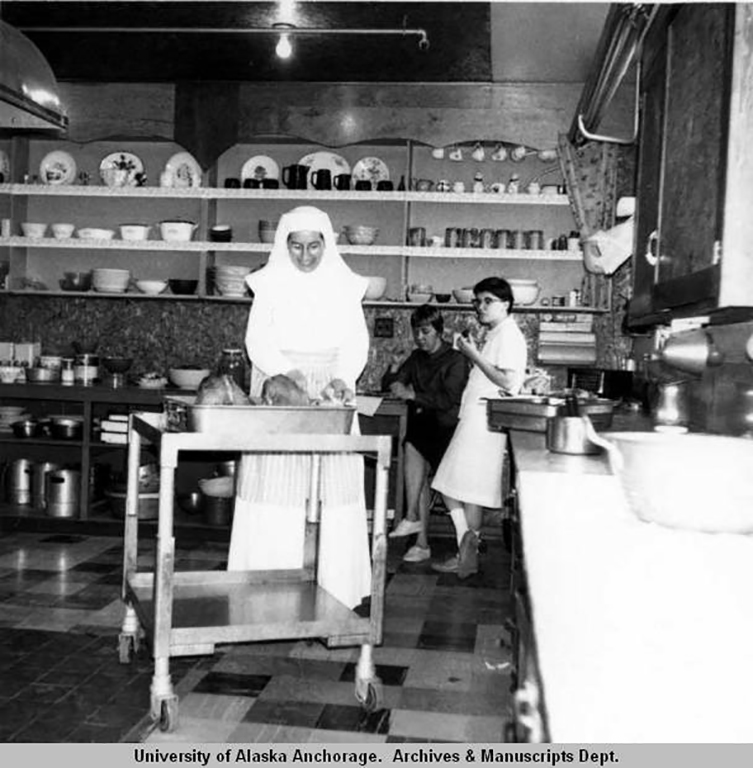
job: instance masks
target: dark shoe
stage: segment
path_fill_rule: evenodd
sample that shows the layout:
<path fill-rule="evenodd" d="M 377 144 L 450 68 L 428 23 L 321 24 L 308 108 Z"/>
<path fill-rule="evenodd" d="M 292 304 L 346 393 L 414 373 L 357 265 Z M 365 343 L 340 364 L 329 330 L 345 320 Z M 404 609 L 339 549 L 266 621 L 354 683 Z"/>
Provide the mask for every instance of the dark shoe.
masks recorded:
<path fill-rule="evenodd" d="M 464 535 L 460 545 L 458 568 L 457 572 L 459 578 L 464 579 L 478 572 L 478 537 L 473 531 L 469 530 Z"/>
<path fill-rule="evenodd" d="M 440 563 L 433 563 L 431 566 L 432 570 L 439 573 L 458 573 L 459 563 L 459 559 L 457 555 L 455 555 Z"/>

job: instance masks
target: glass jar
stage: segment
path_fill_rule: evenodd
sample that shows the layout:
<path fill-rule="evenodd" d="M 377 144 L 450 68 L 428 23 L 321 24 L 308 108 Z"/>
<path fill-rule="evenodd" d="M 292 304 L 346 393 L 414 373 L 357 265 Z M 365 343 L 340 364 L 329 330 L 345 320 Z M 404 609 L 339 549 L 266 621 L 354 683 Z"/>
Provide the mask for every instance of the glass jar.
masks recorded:
<path fill-rule="evenodd" d="M 234 380 L 237 385 L 244 391 L 246 391 L 246 365 L 243 350 L 239 348 L 228 348 L 222 350 L 219 366 L 219 373 L 223 375 L 227 375 Z"/>

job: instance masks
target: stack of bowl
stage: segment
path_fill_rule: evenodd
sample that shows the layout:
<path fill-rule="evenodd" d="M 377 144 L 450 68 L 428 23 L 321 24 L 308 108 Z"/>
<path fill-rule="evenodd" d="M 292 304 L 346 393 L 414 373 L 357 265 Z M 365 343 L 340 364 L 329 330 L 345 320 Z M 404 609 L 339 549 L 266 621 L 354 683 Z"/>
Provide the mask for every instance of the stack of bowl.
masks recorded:
<path fill-rule="evenodd" d="M 24 406 L 0 406 L 0 433 L 11 433 L 13 423 L 23 420 L 29 417 L 29 414 L 24 413 Z"/>
<path fill-rule="evenodd" d="M 379 228 L 363 225 L 351 225 L 343 227 L 343 231 L 349 243 L 356 245 L 370 245 L 374 243 L 379 232 Z"/>
<path fill-rule="evenodd" d="M 131 276 L 129 270 L 110 268 L 95 268 L 92 272 L 92 283 L 95 291 L 106 293 L 123 293 L 127 290 Z"/>
<path fill-rule="evenodd" d="M 245 277 L 251 272 L 250 268 L 245 266 L 217 266 L 214 270 L 214 286 L 221 296 L 226 296 L 241 297 L 246 295 L 246 288 Z"/>
<path fill-rule="evenodd" d="M 259 240 L 263 243 L 273 243 L 274 241 L 275 233 L 277 225 L 277 221 L 261 220 L 260 219 L 258 227 Z"/>

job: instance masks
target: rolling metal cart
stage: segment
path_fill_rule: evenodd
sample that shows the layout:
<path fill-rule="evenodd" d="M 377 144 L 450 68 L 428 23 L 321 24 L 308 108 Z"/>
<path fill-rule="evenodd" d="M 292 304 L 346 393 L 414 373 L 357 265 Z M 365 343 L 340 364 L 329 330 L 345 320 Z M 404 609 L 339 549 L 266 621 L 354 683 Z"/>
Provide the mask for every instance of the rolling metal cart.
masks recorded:
<path fill-rule="evenodd" d="M 127 498 L 124 531 L 124 563 L 122 596 L 126 607 L 119 643 L 120 663 L 127 663 L 145 635 L 151 640 L 154 663 L 150 702 L 151 717 L 167 732 L 176 729 L 178 721 L 178 698 L 173 689 L 169 668 L 170 657 L 213 653 L 216 644 L 306 638 L 323 638 L 330 647 L 362 645 L 356 669 L 355 696 L 368 711 L 381 705 L 381 688 L 372 657 L 373 646 L 382 642 L 387 546 L 386 527 L 391 438 L 385 435 L 299 434 L 221 434 L 167 431 L 163 414 L 139 413 L 130 415 Z M 260 571 L 175 571 L 175 540 L 173 526 L 175 473 L 180 451 L 239 451 L 253 453 L 281 452 L 311 455 L 312 469 L 306 517 L 304 560 L 301 569 Z M 320 462 L 327 454 L 352 454 L 376 456 L 376 477 L 371 546 L 372 568 L 371 604 L 367 618 L 346 607 L 316 583 L 318 521 L 320 513 Z M 138 571 L 138 471 L 141 448 L 145 440 L 158 447 L 160 470 L 159 514 L 154 572 Z"/>

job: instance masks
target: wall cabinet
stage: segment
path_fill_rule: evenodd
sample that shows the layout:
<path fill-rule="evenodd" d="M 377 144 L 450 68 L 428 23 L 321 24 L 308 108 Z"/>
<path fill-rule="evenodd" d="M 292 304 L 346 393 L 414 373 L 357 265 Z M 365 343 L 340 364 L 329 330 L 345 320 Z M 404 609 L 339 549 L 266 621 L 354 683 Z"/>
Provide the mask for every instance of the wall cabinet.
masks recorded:
<path fill-rule="evenodd" d="M 753 151 L 749 148 L 753 122 L 753 70 L 750 65 L 753 23 L 744 5 L 702 3 L 664 7 L 647 38 L 642 60 L 641 97 L 641 127 L 638 172 L 638 204 L 635 247 L 634 296 L 629 308 L 629 320 L 635 326 L 667 321 L 673 316 L 685 316 L 712 311 L 736 311 L 753 306 L 753 269 L 749 257 L 753 223 L 741 203 L 753 194 Z"/>
<path fill-rule="evenodd" d="M 240 178 L 243 165 L 254 156 L 271 157 L 279 168 L 299 162 L 307 153 L 324 149 L 307 144 L 283 142 L 236 145 L 225 152 L 211 169 L 203 174 L 202 187 L 180 188 L 154 186 L 166 161 L 181 147 L 167 142 L 94 142 L 82 146 L 37 139 L 24 144 L 25 162 L 13 161 L 13 183 L 0 185 L 0 211 L 11 220 L 11 234 L 0 238 L 0 260 L 10 261 L 9 289 L 13 291 L 56 291 L 64 272 L 110 266 L 128 268 L 137 279 L 172 278 L 199 279 L 197 297 L 174 297 L 164 293 L 161 298 L 243 300 L 215 295 L 206 273 L 210 267 L 233 264 L 255 268 L 265 263 L 270 245 L 259 241 L 258 221 L 275 219 L 295 205 L 314 204 L 328 211 L 337 232 L 348 224 L 366 224 L 380 228 L 374 245 L 351 245 L 340 238 L 340 248 L 349 264 L 359 273 L 387 277 L 386 300 L 404 301 L 410 284 L 430 283 L 435 292 L 448 293 L 491 274 L 539 279 L 542 298 L 579 288 L 583 273 L 581 252 L 547 249 L 546 244 L 575 227 L 566 195 L 417 191 L 411 189 L 412 179 L 462 181 L 470 191 L 475 175 L 482 174 L 485 184 L 507 183 L 514 172 L 518 174 L 522 185 L 541 176 L 542 184 L 558 179 L 550 175 L 557 165 L 540 161 L 534 152 L 522 162 L 493 162 L 489 146 L 483 163 L 472 159 L 466 147 L 462 161 L 434 158 L 429 147 L 408 142 L 348 146 L 335 150 L 353 168 L 366 157 L 378 157 L 388 169 L 394 191 L 225 188 L 226 178 Z M 50 235 L 35 240 L 21 235 L 20 222 L 70 222 L 77 226 L 115 229 L 126 223 L 156 224 L 163 219 L 188 219 L 198 225 L 193 241 L 185 243 L 159 241 L 158 228 L 153 225 L 149 241 L 122 241 L 118 234 L 111 241 L 57 240 Z M 465 248 L 410 245 L 409 231 L 421 226 L 428 235 L 444 240 L 446 227 L 542 231 L 544 248 Z M 99 161 L 113 151 L 128 151 L 141 157 L 149 179 L 144 187 L 107 187 L 99 183 Z M 88 174 L 90 184 L 50 185 L 20 182 L 26 173 L 35 176 L 41 160 L 52 150 L 63 150 L 74 156 L 79 170 Z M 209 242 L 209 229 L 216 223 L 231 225 L 234 236 L 231 243 Z M 127 298 L 143 297 L 129 290 Z"/>

